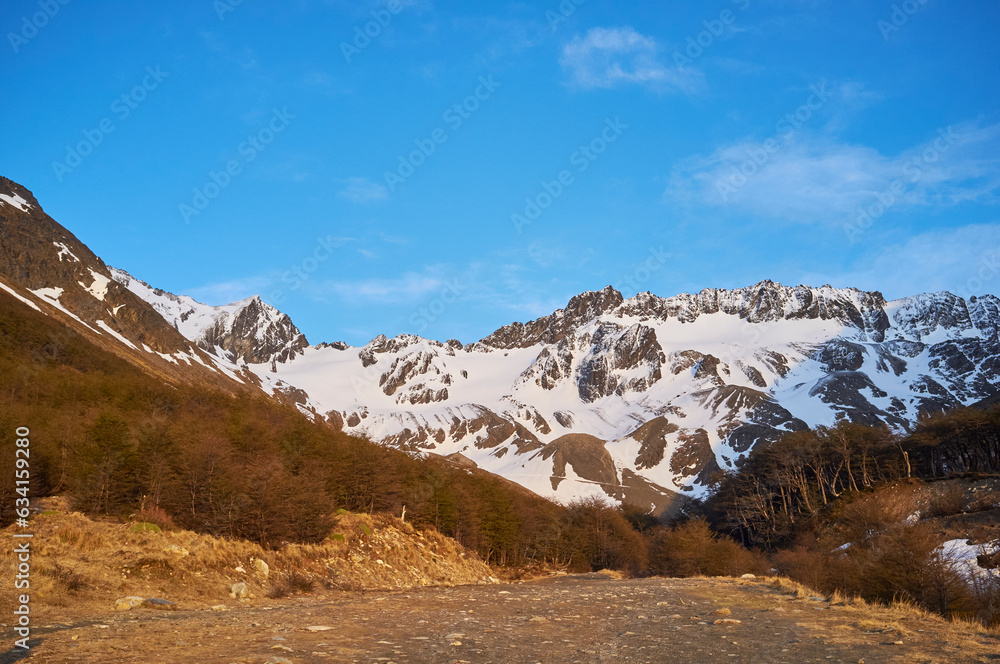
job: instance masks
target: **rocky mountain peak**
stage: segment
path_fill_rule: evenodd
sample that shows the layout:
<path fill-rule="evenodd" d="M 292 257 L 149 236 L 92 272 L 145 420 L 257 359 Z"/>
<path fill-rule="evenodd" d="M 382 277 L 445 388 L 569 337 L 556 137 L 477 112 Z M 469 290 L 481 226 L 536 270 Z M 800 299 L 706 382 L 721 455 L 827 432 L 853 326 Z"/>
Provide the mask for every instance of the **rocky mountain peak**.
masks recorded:
<path fill-rule="evenodd" d="M 607 286 L 599 291 L 588 291 L 572 297 L 565 308 L 557 310 L 552 314 L 527 323 L 514 323 L 501 328 L 472 346 L 487 349 L 500 349 L 525 348 L 541 343 L 557 343 L 580 328 L 619 307 L 624 301 L 622 294 L 611 286 Z"/>

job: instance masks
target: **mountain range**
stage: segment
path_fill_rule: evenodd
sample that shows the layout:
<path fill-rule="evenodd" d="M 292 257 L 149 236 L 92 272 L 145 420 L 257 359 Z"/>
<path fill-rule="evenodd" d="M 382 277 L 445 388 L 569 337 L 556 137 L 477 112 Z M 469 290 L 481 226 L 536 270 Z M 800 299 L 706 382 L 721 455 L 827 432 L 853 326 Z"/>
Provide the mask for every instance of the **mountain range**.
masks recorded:
<path fill-rule="evenodd" d="M 909 430 L 922 414 L 996 398 L 1000 392 L 1000 300 L 992 295 L 964 299 L 946 291 L 886 301 L 880 293 L 835 287 L 785 286 L 769 281 L 733 290 L 712 289 L 665 298 L 646 292 L 627 299 L 611 287 L 574 296 L 562 310 L 526 323 L 514 322 L 473 343 L 431 340 L 412 335 L 378 336 L 360 348 L 341 342 L 311 345 L 287 315 L 254 296 L 225 306 L 211 306 L 155 288 L 122 270 L 109 267 L 78 239 L 44 213 L 32 194 L 16 182 L 0 177 L 0 289 L 24 305 L 42 311 L 165 381 L 208 383 L 236 394 L 262 391 L 331 426 L 418 454 L 436 454 L 501 475 L 543 496 L 563 501 L 595 495 L 667 512 L 683 496 L 702 496 L 720 470 L 733 469 L 750 450 L 788 432 L 845 420 Z M 13 299 L 1 298 L 6 315 L 15 315 Z"/>

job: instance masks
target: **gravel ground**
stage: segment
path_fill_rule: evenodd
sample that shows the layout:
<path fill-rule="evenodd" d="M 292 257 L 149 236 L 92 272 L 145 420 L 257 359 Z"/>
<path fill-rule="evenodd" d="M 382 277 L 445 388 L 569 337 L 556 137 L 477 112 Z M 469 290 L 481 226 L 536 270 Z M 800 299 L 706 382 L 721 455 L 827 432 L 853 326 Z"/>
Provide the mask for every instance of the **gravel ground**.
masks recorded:
<path fill-rule="evenodd" d="M 822 598 L 788 596 L 761 582 L 726 579 L 649 579 L 619 580 L 595 574 L 563 576 L 523 583 L 435 588 L 394 592 L 337 593 L 250 605 L 231 602 L 227 610 L 181 610 L 170 612 L 141 609 L 103 615 L 100 619 L 42 626 L 33 631 L 33 650 L 0 654 L 0 662 L 232 662 L 256 664 L 294 662 L 471 662 L 651 662 L 727 662 L 752 664 L 822 662 L 877 663 L 882 662 L 929 663 L 1000 662 L 999 635 L 961 629 L 937 619 L 919 618 L 913 611 L 895 615 L 887 610 L 832 605 Z"/>

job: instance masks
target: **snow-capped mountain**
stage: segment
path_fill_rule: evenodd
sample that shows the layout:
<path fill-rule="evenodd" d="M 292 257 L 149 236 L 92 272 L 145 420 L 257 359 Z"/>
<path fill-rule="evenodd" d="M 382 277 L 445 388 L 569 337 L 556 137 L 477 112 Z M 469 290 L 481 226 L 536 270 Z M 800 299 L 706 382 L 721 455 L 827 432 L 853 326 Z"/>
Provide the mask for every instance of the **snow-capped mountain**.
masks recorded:
<path fill-rule="evenodd" d="M 294 325 L 288 316 L 254 296 L 225 306 L 212 306 L 203 304 L 187 296 L 177 296 L 152 287 L 118 268 L 109 268 L 113 279 L 153 306 L 159 314 L 185 337 L 235 364 L 248 363 L 254 364 L 283 362 L 291 358 L 293 354 L 309 345 L 305 337 Z"/>
<path fill-rule="evenodd" d="M 945 292 L 886 302 L 879 293 L 827 287 L 790 287 L 764 282 L 737 290 L 711 289 L 664 299 L 645 292 L 626 300 L 611 287 L 575 296 L 564 309 L 529 323 L 507 325 L 477 343 L 440 342 L 412 336 L 378 337 L 359 349 L 341 344 L 309 347 L 276 366 L 275 376 L 307 394 L 311 408 L 345 430 L 406 449 L 463 456 L 485 469 L 509 478 L 541 494 L 564 499 L 595 493 L 666 508 L 677 492 L 698 495 L 718 469 L 729 467 L 758 443 L 807 426 L 830 425 L 842 418 L 906 429 L 924 412 L 973 403 L 1000 392 L 999 300 L 991 295 L 967 301 Z M 271 372 L 271 366 L 250 365 L 256 374 Z"/>
<path fill-rule="evenodd" d="M 787 287 L 768 281 L 736 290 L 711 289 L 664 298 L 646 292 L 627 299 L 610 287 L 576 296 L 562 309 L 531 322 L 508 324 L 476 343 L 441 342 L 410 335 L 376 337 L 361 348 L 342 343 L 310 345 L 286 315 L 255 298 L 216 308 L 154 288 L 124 272 L 108 268 L 79 241 L 41 211 L 30 191 L 0 178 L 0 289 L 27 305 L 65 321 L 144 368 L 177 380 L 213 380 L 229 389 L 262 390 L 346 431 L 417 453 L 441 454 L 508 478 L 544 496 L 565 500 L 596 494 L 666 511 L 679 495 L 700 495 L 718 470 L 731 467 L 752 448 L 786 432 L 845 419 L 906 429 L 923 413 L 1000 397 L 1000 300 L 990 295 L 966 300 L 946 292 L 885 301 L 880 293 L 829 287 Z"/>

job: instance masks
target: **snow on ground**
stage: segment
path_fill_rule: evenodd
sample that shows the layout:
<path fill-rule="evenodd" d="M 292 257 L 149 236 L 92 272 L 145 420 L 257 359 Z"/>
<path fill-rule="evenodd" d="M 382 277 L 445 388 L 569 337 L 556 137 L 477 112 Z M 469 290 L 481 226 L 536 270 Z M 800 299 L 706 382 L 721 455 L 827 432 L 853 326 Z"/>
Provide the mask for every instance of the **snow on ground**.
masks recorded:
<path fill-rule="evenodd" d="M 42 310 L 33 302 L 22 296 L 1 281 L 0 282 L 0 288 L 7 292 L 17 299 L 26 304 L 37 311 L 41 312 Z"/>
<path fill-rule="evenodd" d="M 17 194 L 13 196 L 5 194 L 0 194 L 0 204 L 7 204 L 25 212 L 33 208 L 33 206 L 27 203 L 26 199 Z"/>
<path fill-rule="evenodd" d="M 85 322 L 76 315 L 63 306 L 59 299 L 64 291 L 62 287 L 49 287 L 40 289 L 28 290 L 44 301 L 77 321 L 92 331 L 100 333 Z"/>
<path fill-rule="evenodd" d="M 112 328 L 104 320 L 97 320 L 96 325 L 103 330 L 107 332 L 122 343 L 134 349 L 139 350 L 131 341 Z"/>
<path fill-rule="evenodd" d="M 78 282 L 81 286 L 97 299 L 103 301 L 107 293 L 111 280 L 98 273 L 91 269 L 90 272 L 93 278 L 92 284 L 88 286 L 82 282 Z"/>
<path fill-rule="evenodd" d="M 59 249 L 58 257 L 61 263 L 64 259 L 74 262 L 80 262 L 80 259 L 63 243 L 57 242 L 53 242 L 53 245 Z"/>
<path fill-rule="evenodd" d="M 966 539 L 957 539 L 944 542 L 936 551 L 953 569 L 964 577 L 969 583 L 991 578 L 1000 579 L 1000 569 L 989 569 L 978 566 L 977 556 L 984 554 L 990 554 L 1000 549 L 1000 541 L 978 545 L 969 544 Z"/>

